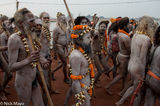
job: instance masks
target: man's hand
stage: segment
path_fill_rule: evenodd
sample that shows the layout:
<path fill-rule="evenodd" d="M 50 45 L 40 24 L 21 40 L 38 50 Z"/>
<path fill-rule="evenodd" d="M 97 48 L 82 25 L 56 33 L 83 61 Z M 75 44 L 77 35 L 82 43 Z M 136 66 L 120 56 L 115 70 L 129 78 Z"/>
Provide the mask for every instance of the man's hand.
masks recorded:
<path fill-rule="evenodd" d="M 39 51 L 35 51 L 31 52 L 31 54 L 28 58 L 30 63 L 31 62 L 36 62 L 40 60 L 40 58 Z"/>
<path fill-rule="evenodd" d="M 49 69 L 50 62 L 47 60 L 42 62 L 41 63 L 43 68 L 45 69 Z"/>
<path fill-rule="evenodd" d="M 1 46 L 0 49 L 0 51 L 6 51 L 8 48 L 8 46 Z"/>
<path fill-rule="evenodd" d="M 92 28 L 94 29 L 99 20 L 99 19 L 96 15 L 95 13 L 92 20 Z"/>

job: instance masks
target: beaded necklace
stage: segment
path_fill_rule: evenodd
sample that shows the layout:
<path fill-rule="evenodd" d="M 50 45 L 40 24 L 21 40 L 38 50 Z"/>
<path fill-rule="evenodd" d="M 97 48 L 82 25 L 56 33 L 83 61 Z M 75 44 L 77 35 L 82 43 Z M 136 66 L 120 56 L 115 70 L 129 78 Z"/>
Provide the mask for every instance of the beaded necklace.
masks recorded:
<path fill-rule="evenodd" d="M 50 42 L 51 37 L 49 29 L 46 27 L 42 26 L 42 30 L 46 35 L 47 40 Z"/>
<path fill-rule="evenodd" d="M 90 86 L 86 88 L 88 89 L 86 90 L 92 89 L 94 84 L 94 75 L 95 77 L 94 72 L 93 65 L 91 61 L 91 58 L 87 55 L 83 49 L 79 47 L 78 49 L 83 55 L 88 62 L 89 66 L 88 68 L 88 72 L 86 74 L 77 76 L 73 75 L 72 76 L 72 71 L 71 67 L 69 67 L 70 75 L 71 79 L 76 80 L 80 80 L 84 78 L 90 73 L 91 81 Z M 76 49 L 75 46 L 74 48 L 72 48 L 70 53 L 69 56 L 72 52 L 72 51 Z M 84 84 L 81 84 L 82 87 L 85 87 Z"/>
<path fill-rule="evenodd" d="M 91 76 L 90 80 L 91 79 L 89 87 L 82 83 L 80 83 L 81 87 L 86 89 L 87 90 L 89 95 L 92 96 L 93 91 L 92 91 L 94 84 L 94 77 L 95 75 L 92 62 L 91 63 L 91 58 L 89 58 L 89 57 L 82 48 L 79 47 L 77 50 L 79 50 L 83 55 L 88 62 L 89 66 L 88 68 L 88 72 L 83 75 L 77 75 L 79 76 L 73 75 L 72 76 L 72 71 L 71 67 L 69 67 L 70 77 L 71 79 L 75 80 L 79 80 L 84 79 L 90 72 L 90 78 Z M 81 93 L 75 94 L 75 98 L 79 100 L 80 101 L 76 103 L 76 106 L 79 106 L 83 104 L 85 100 L 85 98 L 84 91 L 79 92 Z M 72 48 L 69 54 L 69 57 L 71 55 L 72 51 L 76 49 L 74 45 L 74 48 Z"/>
<path fill-rule="evenodd" d="M 22 41 L 26 52 L 29 57 L 30 55 L 30 51 L 28 43 L 26 37 L 24 37 L 20 31 L 18 32 L 17 33 L 19 37 L 20 35 L 21 41 Z M 41 47 L 41 45 L 39 41 L 35 40 L 34 40 L 33 44 L 34 42 L 34 48 L 35 46 L 36 50 L 39 50 Z M 31 62 L 33 63 L 31 63 L 32 68 L 36 67 L 36 63 Z"/>

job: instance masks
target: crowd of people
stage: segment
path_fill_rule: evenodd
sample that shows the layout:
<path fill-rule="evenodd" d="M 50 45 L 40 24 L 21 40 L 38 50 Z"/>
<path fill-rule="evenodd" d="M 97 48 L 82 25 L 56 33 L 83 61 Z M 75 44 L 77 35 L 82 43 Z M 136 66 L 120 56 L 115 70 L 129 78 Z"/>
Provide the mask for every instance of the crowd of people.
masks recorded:
<path fill-rule="evenodd" d="M 13 73 L 16 73 L 15 80 L 15 87 L 19 102 L 24 103 L 24 106 L 29 106 L 31 101 L 34 106 L 50 106 L 44 83 L 45 83 L 50 94 L 59 92 L 54 89 L 54 85 L 52 84 L 52 80 L 55 80 L 55 74 L 62 66 L 64 77 L 64 82 L 70 86 L 66 95 L 64 103 L 64 106 L 68 106 L 69 101 L 73 95 L 76 100 L 75 105 L 78 106 L 90 106 L 90 100 L 95 92 L 94 87 L 98 88 L 102 87 L 100 83 L 100 78 L 103 73 L 109 78 L 114 78 L 105 87 L 106 95 L 112 96 L 113 94 L 110 89 L 112 86 L 122 80 L 122 90 L 118 93 L 122 98 L 114 104 L 117 106 L 122 106 L 129 96 L 131 97 L 130 106 L 139 106 L 142 102 L 144 106 L 154 106 L 156 98 L 159 99 L 160 95 L 160 66 L 159 62 L 160 58 L 160 26 L 149 16 L 143 16 L 138 20 L 130 19 L 127 17 L 122 17 L 112 18 L 109 20 L 100 20 L 95 14 L 91 20 L 84 16 L 79 16 L 73 20 L 70 16 L 69 21 L 64 14 L 60 12 L 57 13 L 56 27 L 50 30 L 50 15 L 46 12 L 42 12 L 39 16 L 35 16 L 31 11 L 26 8 L 21 9 L 17 10 L 12 18 L 10 18 L 4 15 L 0 18 L 0 67 L 2 70 L 4 75 L 1 82 L 0 93 L 1 100 L 6 100 L 7 93 L 6 88 L 12 79 Z M 54 70 L 51 69 L 52 63 L 53 60 L 58 62 L 58 66 L 53 66 Z M 53 41 L 51 41 L 51 31 L 53 30 Z M 112 65 L 107 64 L 109 60 L 112 60 Z M 54 48 L 50 48 L 52 44 Z"/>

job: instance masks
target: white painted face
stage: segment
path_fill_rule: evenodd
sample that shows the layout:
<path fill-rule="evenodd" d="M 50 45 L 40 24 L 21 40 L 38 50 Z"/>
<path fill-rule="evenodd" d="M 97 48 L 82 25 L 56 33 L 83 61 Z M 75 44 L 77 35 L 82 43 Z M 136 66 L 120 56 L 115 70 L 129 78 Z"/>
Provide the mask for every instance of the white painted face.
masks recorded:
<path fill-rule="evenodd" d="M 42 17 L 42 21 L 46 23 L 49 23 L 50 17 L 48 13 L 44 13 Z"/>
<path fill-rule="evenodd" d="M 83 35 L 83 42 L 85 45 L 89 45 L 91 42 L 91 38 L 90 33 L 85 33 L 87 34 Z"/>
<path fill-rule="evenodd" d="M 64 23 L 62 24 L 67 24 L 67 20 L 65 16 L 66 15 L 63 15 L 59 17 L 59 22 Z"/>
<path fill-rule="evenodd" d="M 25 15 L 25 19 L 24 24 L 27 25 L 28 25 L 28 27 L 32 30 L 36 29 L 35 28 L 35 19 L 33 14 L 29 12 L 30 13 L 26 13 Z"/>
<path fill-rule="evenodd" d="M 42 20 L 38 18 L 39 19 L 35 19 L 35 22 L 36 26 L 35 31 L 40 33 L 42 28 Z"/>
<path fill-rule="evenodd" d="M 86 19 L 82 19 L 81 23 L 79 24 L 82 25 L 88 25 L 88 23 Z"/>

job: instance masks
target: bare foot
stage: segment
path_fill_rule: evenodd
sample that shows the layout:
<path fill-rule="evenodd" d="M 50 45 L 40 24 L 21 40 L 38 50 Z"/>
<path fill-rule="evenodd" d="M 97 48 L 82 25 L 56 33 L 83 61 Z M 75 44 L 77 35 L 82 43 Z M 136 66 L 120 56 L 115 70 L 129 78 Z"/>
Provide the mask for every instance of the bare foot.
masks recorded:
<path fill-rule="evenodd" d="M 116 102 L 115 105 L 118 106 L 123 106 L 122 103 L 118 102 Z"/>

